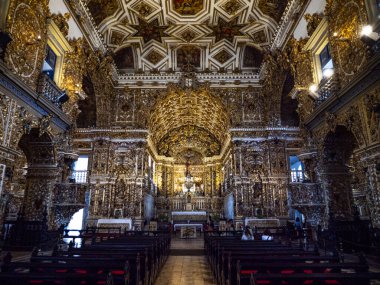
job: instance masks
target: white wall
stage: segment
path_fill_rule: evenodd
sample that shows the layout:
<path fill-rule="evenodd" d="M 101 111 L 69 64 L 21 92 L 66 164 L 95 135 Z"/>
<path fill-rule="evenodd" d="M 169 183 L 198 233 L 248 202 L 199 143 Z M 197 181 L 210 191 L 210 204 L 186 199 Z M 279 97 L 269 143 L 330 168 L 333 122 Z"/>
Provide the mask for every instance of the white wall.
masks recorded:
<path fill-rule="evenodd" d="M 57 14 L 61 13 L 62 15 L 69 12 L 63 0 L 51 0 L 49 3 L 49 8 L 51 13 L 53 14 Z M 69 28 L 68 38 L 70 39 L 79 38 L 83 36 L 83 35 L 75 21 L 74 21 L 72 16 L 71 16 L 68 22 Z"/>
<path fill-rule="evenodd" d="M 326 2 L 326 0 L 311 0 L 307 8 L 306 9 L 304 14 L 306 14 L 323 13 L 325 8 Z M 307 21 L 306 21 L 303 16 L 302 18 L 299 22 L 294 32 L 294 37 L 298 40 L 301 38 L 305 38 L 308 36 L 307 33 Z"/>

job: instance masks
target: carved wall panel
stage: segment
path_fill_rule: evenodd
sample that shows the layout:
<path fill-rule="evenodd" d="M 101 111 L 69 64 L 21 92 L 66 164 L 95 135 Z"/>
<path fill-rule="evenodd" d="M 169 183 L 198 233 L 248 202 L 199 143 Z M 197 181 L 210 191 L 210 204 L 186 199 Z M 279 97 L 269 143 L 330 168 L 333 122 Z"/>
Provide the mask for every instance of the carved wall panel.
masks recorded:
<path fill-rule="evenodd" d="M 327 1 L 326 11 L 329 23 L 329 31 L 330 35 L 337 35 L 330 38 L 332 46 L 332 55 L 338 76 L 342 84 L 342 86 L 353 79 L 354 74 L 363 68 L 368 56 L 367 47 L 364 42 L 360 39 L 360 34 L 362 26 L 366 24 L 367 20 L 367 15 L 364 0 L 358 1 Z"/>
<path fill-rule="evenodd" d="M 42 63 L 45 56 L 46 34 L 46 17 L 48 14 L 48 1 L 31 1 L 16 0 L 11 1 L 8 13 L 8 18 L 7 29 L 12 37 L 12 41 L 7 48 L 7 63 L 24 81 L 34 88 L 36 88 L 38 77 L 42 68 Z"/>

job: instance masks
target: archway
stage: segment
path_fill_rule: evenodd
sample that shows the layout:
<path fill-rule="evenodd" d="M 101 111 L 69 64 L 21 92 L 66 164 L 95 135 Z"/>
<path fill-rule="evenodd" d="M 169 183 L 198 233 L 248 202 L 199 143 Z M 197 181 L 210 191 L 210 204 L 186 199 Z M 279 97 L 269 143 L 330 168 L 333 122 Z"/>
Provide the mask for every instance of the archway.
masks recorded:
<path fill-rule="evenodd" d="M 330 213 L 334 213 L 336 217 L 346 219 L 352 217 L 353 211 L 353 195 L 351 185 L 352 174 L 350 173 L 349 166 L 354 150 L 357 146 L 357 143 L 353 134 L 343 126 L 337 126 L 335 131 L 328 133 L 324 141 L 323 149 L 322 164 L 322 180 L 327 191 L 329 209 Z"/>
<path fill-rule="evenodd" d="M 27 165 L 26 186 L 23 204 L 23 213 L 26 220 L 35 221 L 41 221 L 43 218 L 43 214 L 47 206 L 50 205 L 51 192 L 56 181 L 57 173 L 56 154 L 53 141 L 50 135 L 46 132 L 42 133 L 40 128 L 32 128 L 30 133 L 23 135 L 19 142 L 20 149 L 25 153 L 27 160 Z"/>
<path fill-rule="evenodd" d="M 168 204 L 172 209 L 181 210 L 190 209 L 190 202 L 192 210 L 212 209 L 212 198 L 220 196 L 221 170 L 220 157 L 223 147 L 227 143 L 229 138 L 228 133 L 230 121 L 227 111 L 220 99 L 215 97 L 206 89 L 191 89 L 169 88 L 167 95 L 155 104 L 149 117 L 149 131 L 151 140 L 157 154 L 157 164 L 155 182 L 159 189 L 160 195 L 170 200 L 164 203 L 162 208 L 166 209 Z"/>

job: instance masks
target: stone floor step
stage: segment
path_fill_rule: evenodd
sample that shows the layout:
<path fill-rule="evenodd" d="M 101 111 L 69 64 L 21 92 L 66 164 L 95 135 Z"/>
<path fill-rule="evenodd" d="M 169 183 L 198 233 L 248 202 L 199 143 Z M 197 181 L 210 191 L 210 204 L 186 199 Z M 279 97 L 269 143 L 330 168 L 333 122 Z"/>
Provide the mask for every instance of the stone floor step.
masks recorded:
<path fill-rule="evenodd" d="M 213 285 L 217 284 L 213 281 L 212 273 L 211 272 L 205 256 L 169 256 L 154 285 Z"/>
<path fill-rule="evenodd" d="M 202 249 L 171 249 L 170 251 L 170 255 L 173 256 L 203 256 L 204 254 L 204 250 Z"/>

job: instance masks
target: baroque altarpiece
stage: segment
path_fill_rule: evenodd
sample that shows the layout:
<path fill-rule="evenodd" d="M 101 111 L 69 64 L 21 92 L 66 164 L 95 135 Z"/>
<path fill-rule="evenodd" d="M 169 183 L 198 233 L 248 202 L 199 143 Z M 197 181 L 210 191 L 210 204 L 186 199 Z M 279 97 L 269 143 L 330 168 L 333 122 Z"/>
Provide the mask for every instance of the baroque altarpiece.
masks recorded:
<path fill-rule="evenodd" d="M 380 9 L 376 1 L 246 1 L 235 0 L 197 1 L 190 5 L 177 1 L 64 0 L 60 1 L 8 0 L 1 7 L 0 113 L 0 172 L 0 220 L 15 219 L 20 216 L 27 220 L 40 220 L 46 212 L 51 229 L 68 223 L 75 212 L 84 207 L 87 225 L 94 225 L 99 218 L 169 219 L 172 211 L 205 211 L 215 218 L 272 217 L 291 219 L 295 210 L 301 212 L 312 226 L 327 224 L 329 212 L 341 219 L 352 219 L 357 212 L 378 227 L 380 223 L 380 110 L 380 58 L 378 40 L 379 23 L 373 15 Z M 302 163 L 300 179 L 292 179 L 290 157 L 294 156 Z M 88 158 L 88 167 L 81 172 L 74 169 L 75 162 L 80 156 Z M 374 39 L 361 35 L 361 28 L 372 24 Z M 321 63 L 330 60 L 333 65 L 326 74 Z M 52 71 L 46 68 L 53 61 Z"/>

